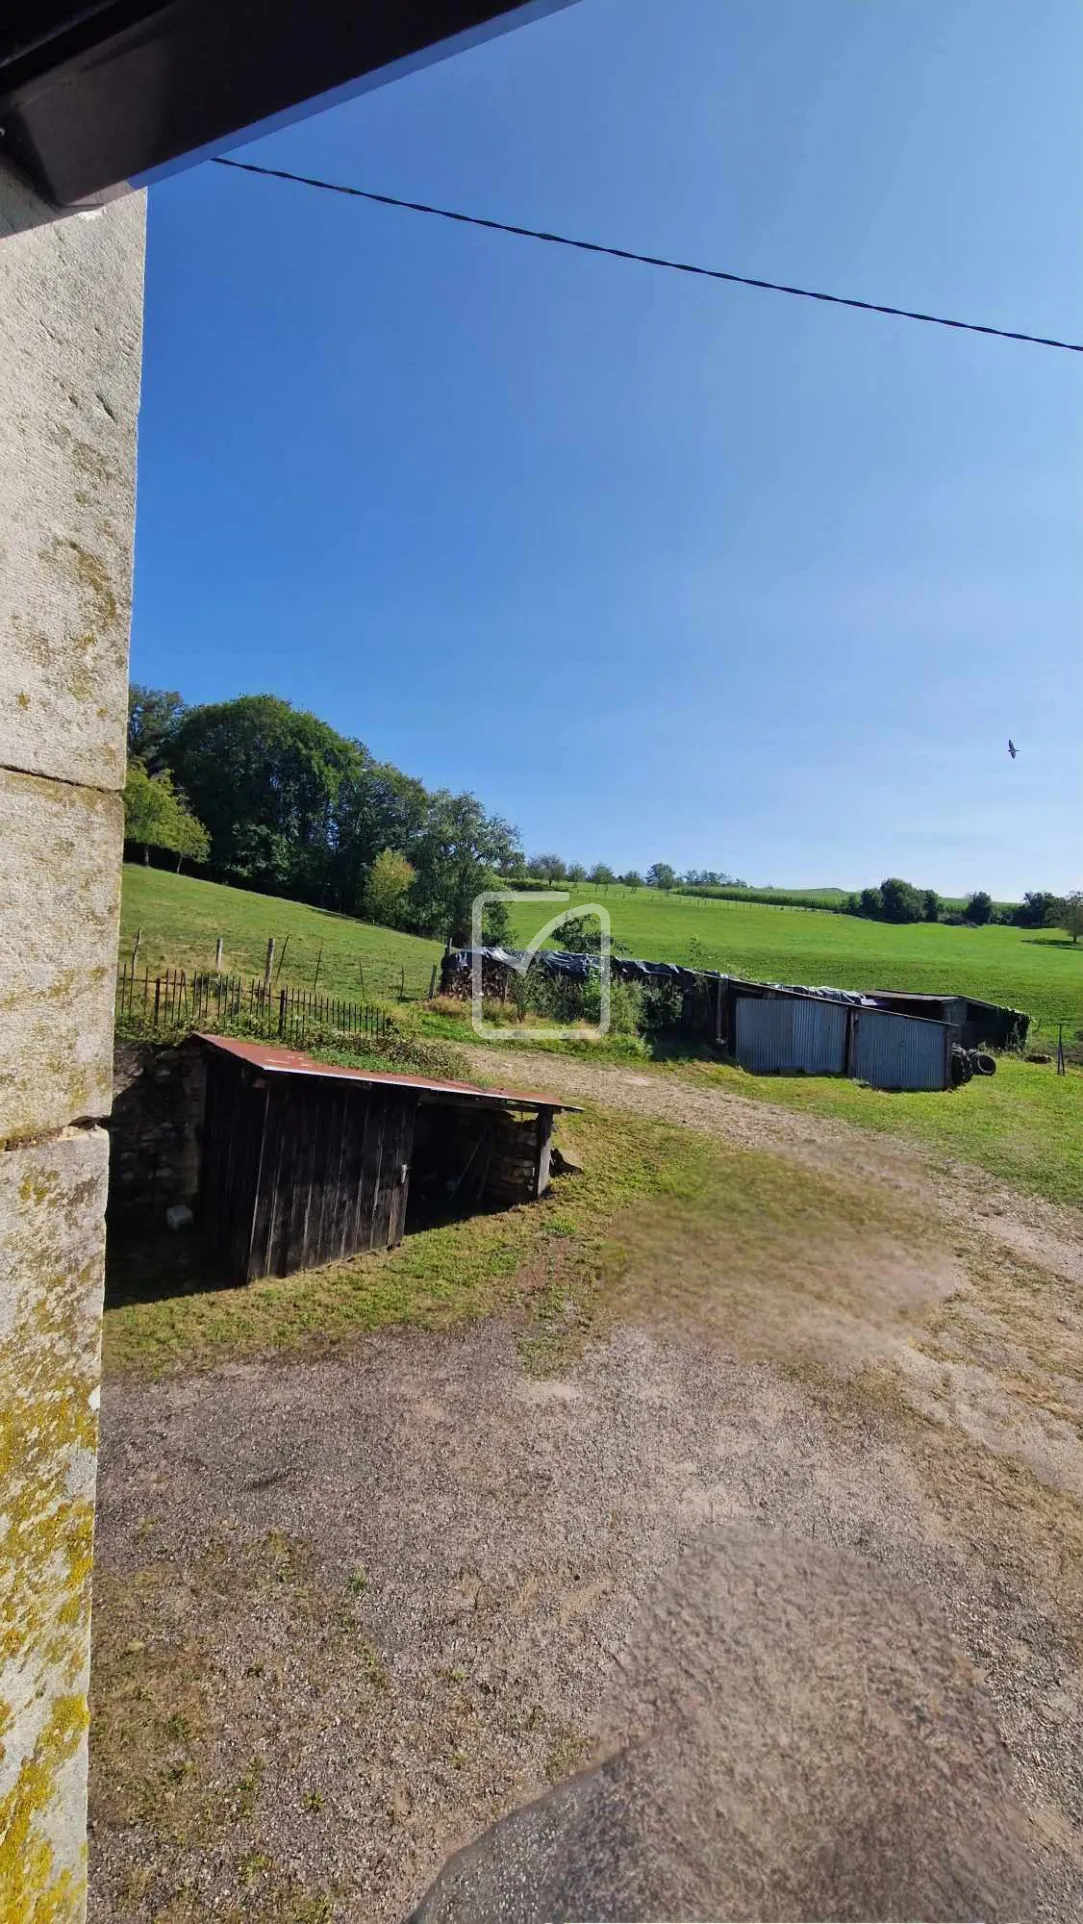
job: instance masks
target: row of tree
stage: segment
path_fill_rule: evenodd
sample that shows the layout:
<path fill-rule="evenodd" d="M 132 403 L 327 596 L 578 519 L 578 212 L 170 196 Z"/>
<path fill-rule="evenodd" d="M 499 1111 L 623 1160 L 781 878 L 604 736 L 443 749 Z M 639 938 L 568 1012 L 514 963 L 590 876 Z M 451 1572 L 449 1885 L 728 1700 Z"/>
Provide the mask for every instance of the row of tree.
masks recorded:
<path fill-rule="evenodd" d="M 998 923 L 1027 928 L 1056 927 L 1066 930 L 1075 942 L 1083 932 L 1083 891 L 1061 897 L 1046 891 L 1028 891 L 1021 902 L 998 907 L 986 891 L 974 891 L 959 910 L 946 908 L 935 890 L 921 889 L 899 877 L 886 878 L 878 888 L 867 888 L 846 898 L 843 912 L 890 923 L 945 922 L 981 926 Z"/>
<path fill-rule="evenodd" d="M 748 884 L 723 872 L 690 869 L 681 874 L 669 863 L 657 862 L 648 867 L 645 875 L 634 869 L 620 873 L 603 863 L 597 863 L 589 868 L 579 863 L 569 863 L 557 854 L 542 854 L 528 858 L 523 869 L 526 879 L 550 882 L 587 883 L 604 888 L 617 884 L 637 889 L 645 886 L 667 891 L 688 887 L 726 887 L 747 888 Z"/>
<path fill-rule="evenodd" d="M 192 856 L 214 880 L 304 901 L 459 943 L 468 937 L 473 898 L 523 867 L 517 830 L 470 795 L 433 790 L 389 764 L 376 761 L 362 742 L 344 737 L 320 719 L 274 696 L 247 696 L 214 705 L 188 706 L 178 693 L 133 686 L 129 719 L 130 776 L 126 796 L 126 830 L 129 840 Z M 146 806 L 148 793 L 162 806 L 169 796 L 206 839 L 181 847 Z M 487 934 L 496 941 L 507 934 L 498 903 L 489 918 Z"/>

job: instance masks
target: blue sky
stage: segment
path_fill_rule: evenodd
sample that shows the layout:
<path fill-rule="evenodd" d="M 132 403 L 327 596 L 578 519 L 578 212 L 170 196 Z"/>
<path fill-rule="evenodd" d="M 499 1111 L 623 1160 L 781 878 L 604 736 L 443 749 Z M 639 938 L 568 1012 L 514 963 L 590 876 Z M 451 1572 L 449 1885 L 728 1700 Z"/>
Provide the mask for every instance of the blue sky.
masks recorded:
<path fill-rule="evenodd" d="M 1083 359 L 621 265 L 202 166 L 151 189 L 132 676 L 203 701 L 268 689 L 310 708 L 429 783 L 470 788 L 520 826 L 527 845 L 585 861 L 722 868 L 761 883 L 856 886 L 896 872 L 946 892 L 1082 886 Z M 1031 331 L 1082 339 L 1083 14 L 1073 0 L 581 0 L 576 6 L 246 147 L 242 157 L 611 243 Z"/>

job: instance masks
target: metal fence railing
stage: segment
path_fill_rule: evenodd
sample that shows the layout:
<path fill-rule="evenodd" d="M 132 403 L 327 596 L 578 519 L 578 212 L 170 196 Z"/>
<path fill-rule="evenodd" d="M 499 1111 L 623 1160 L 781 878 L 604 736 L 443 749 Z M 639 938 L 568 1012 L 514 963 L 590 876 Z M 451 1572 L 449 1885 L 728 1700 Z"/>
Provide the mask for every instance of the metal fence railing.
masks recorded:
<path fill-rule="evenodd" d="M 117 976 L 116 1011 L 118 1027 L 150 1031 L 206 1028 L 241 1027 L 250 1033 L 296 1046 L 317 1033 L 357 1040 L 380 1040 L 395 1034 L 395 1023 L 388 1012 L 373 1005 L 293 988 L 277 988 L 263 979 L 175 969 L 154 976 L 123 965 Z"/>

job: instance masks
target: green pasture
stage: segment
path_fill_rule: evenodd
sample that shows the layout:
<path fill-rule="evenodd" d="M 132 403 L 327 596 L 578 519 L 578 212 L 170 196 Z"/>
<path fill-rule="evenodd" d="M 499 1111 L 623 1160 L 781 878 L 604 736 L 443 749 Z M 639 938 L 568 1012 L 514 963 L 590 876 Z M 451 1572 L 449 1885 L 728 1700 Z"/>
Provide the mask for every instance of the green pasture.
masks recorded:
<path fill-rule="evenodd" d="M 1050 1035 L 1050 1025 L 1063 1018 L 1072 1028 L 1083 1027 L 1083 948 L 1053 929 L 1037 931 L 1000 926 L 972 928 L 933 924 L 889 925 L 821 911 L 627 889 L 568 885 L 569 907 L 599 901 L 610 913 L 614 938 L 634 956 L 712 968 L 756 979 L 804 985 L 962 993 L 1029 1011 L 1040 1023 L 1039 1040 Z M 524 901 L 513 905 L 514 939 L 522 946 L 561 904 Z"/>
<path fill-rule="evenodd" d="M 441 955 L 443 945 L 284 899 L 253 893 L 130 863 L 123 872 L 121 961 L 130 961 L 136 932 L 141 931 L 137 969 L 149 968 L 152 976 L 165 968 L 213 969 L 217 937 L 224 938 L 223 969 L 244 976 L 263 975 L 268 938 L 276 937 L 275 967 L 281 987 L 313 988 L 319 993 L 356 999 L 395 1000 L 404 979 L 407 997 L 427 995 L 433 966 Z"/>

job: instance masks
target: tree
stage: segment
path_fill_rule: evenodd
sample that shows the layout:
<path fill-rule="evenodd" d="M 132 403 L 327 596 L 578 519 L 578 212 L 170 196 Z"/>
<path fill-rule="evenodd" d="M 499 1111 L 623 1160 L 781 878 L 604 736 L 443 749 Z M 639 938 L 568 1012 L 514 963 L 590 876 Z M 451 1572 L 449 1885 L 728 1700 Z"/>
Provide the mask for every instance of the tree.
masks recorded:
<path fill-rule="evenodd" d="M 636 890 L 643 886 L 643 877 L 639 872 L 633 869 L 626 872 L 620 879 L 623 885 Z"/>
<path fill-rule="evenodd" d="M 927 922 L 936 922 L 940 919 L 941 907 L 941 902 L 937 892 L 930 888 L 924 891 L 922 897 L 922 918 Z"/>
<path fill-rule="evenodd" d="M 991 897 L 987 892 L 979 890 L 973 893 L 964 905 L 964 916 L 967 922 L 977 925 L 984 925 L 990 922 L 993 912 L 993 905 Z"/>
<path fill-rule="evenodd" d="M 176 853 L 178 873 L 184 858 L 204 863 L 209 853 L 209 838 L 204 827 L 176 792 L 169 773 L 151 776 L 139 760 L 129 762 L 124 794 L 125 839 L 142 845 L 146 862 L 149 858 L 149 847 L 155 847 Z"/>
<path fill-rule="evenodd" d="M 1083 931 L 1083 891 L 1072 891 L 1050 910 L 1051 925 L 1060 929 L 1071 936 L 1073 944 L 1077 943 Z"/>
<path fill-rule="evenodd" d="M 566 871 L 565 861 L 558 854 L 544 853 L 530 858 L 527 865 L 527 873 L 534 878 L 553 882 L 564 878 Z"/>
<path fill-rule="evenodd" d="M 567 953 L 599 955 L 601 947 L 601 928 L 595 917 L 586 915 L 568 916 L 555 933 L 560 949 Z"/>
<path fill-rule="evenodd" d="M 187 710 L 170 740 L 170 768 L 210 833 L 213 869 L 223 878 L 314 902 L 333 896 L 337 806 L 347 783 L 360 777 L 368 759 L 366 751 L 315 716 L 271 695 L 255 695 Z M 391 839 L 384 836 L 368 852 L 368 861 Z"/>
<path fill-rule="evenodd" d="M 565 879 L 570 883 L 579 884 L 587 881 L 587 871 L 584 865 L 577 863 L 573 863 L 567 869 Z"/>
<path fill-rule="evenodd" d="M 129 757 L 139 760 L 151 775 L 159 773 L 169 765 L 171 743 L 181 720 L 187 712 L 187 706 L 179 692 L 159 690 L 134 682 L 129 688 L 128 705 L 127 744 Z"/>
<path fill-rule="evenodd" d="M 921 895 L 915 886 L 898 877 L 888 877 L 880 884 L 881 912 L 884 920 L 891 923 L 907 923 L 920 921 L 923 916 L 923 904 Z"/>
<path fill-rule="evenodd" d="M 647 886 L 663 890 L 672 890 L 677 884 L 677 875 L 672 866 L 666 863 L 655 862 L 647 871 L 646 880 Z"/>
<path fill-rule="evenodd" d="M 411 920 L 419 932 L 442 938 L 452 946 L 461 946 L 470 939 L 473 901 L 478 894 L 500 888 L 499 870 L 518 846 L 518 832 L 500 816 L 489 815 L 475 796 L 442 790 L 430 797 L 429 819 L 411 854 L 416 873 L 410 892 Z M 511 931 L 507 904 L 500 902 L 488 905 L 482 926 L 486 942 L 505 943 Z"/>
<path fill-rule="evenodd" d="M 429 820 L 430 799 L 422 783 L 388 764 L 373 762 L 360 743 L 354 743 L 358 758 L 356 766 L 341 781 L 329 826 L 327 902 L 347 914 L 362 911 L 371 868 L 382 851 L 394 851 L 408 860 Z"/>
<path fill-rule="evenodd" d="M 615 873 L 606 863 L 596 863 L 590 870 L 588 880 L 595 886 L 607 888 L 617 880 Z"/>
<path fill-rule="evenodd" d="M 859 900 L 859 915 L 869 919 L 882 919 L 883 913 L 883 902 L 881 891 L 877 888 L 867 887 L 861 890 Z"/>
<path fill-rule="evenodd" d="M 376 858 L 370 870 L 363 898 L 366 916 L 371 922 L 390 927 L 401 927 L 407 912 L 407 897 L 416 872 L 404 855 L 387 847 Z"/>
<path fill-rule="evenodd" d="M 1022 902 L 1013 906 L 1010 919 L 1015 926 L 1037 928 L 1050 925 L 1049 921 L 1050 913 L 1060 908 L 1061 898 L 1048 891 L 1033 891 L 1025 893 Z"/>

